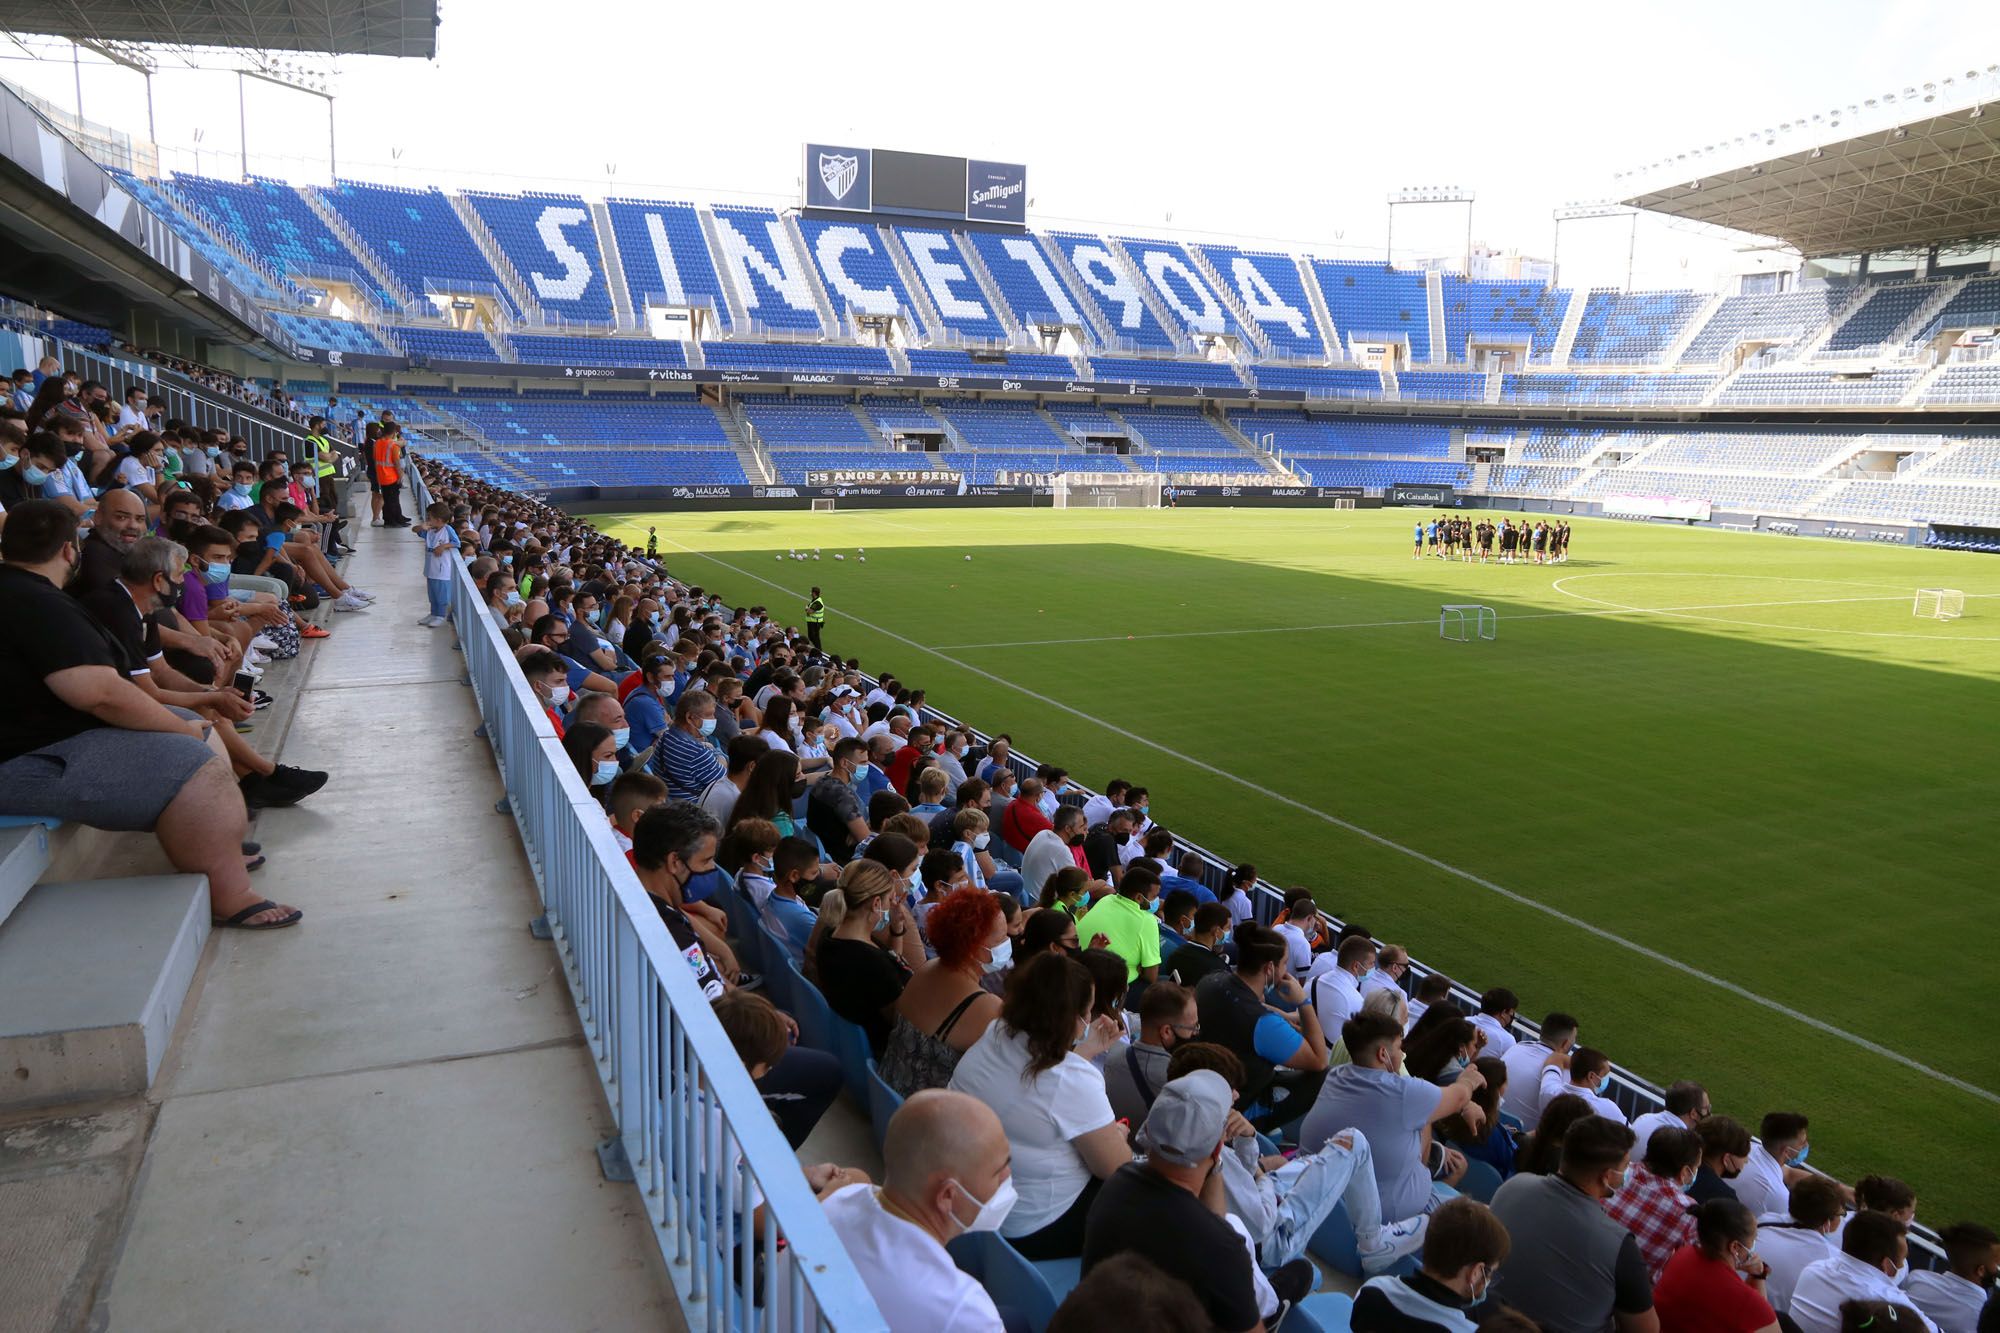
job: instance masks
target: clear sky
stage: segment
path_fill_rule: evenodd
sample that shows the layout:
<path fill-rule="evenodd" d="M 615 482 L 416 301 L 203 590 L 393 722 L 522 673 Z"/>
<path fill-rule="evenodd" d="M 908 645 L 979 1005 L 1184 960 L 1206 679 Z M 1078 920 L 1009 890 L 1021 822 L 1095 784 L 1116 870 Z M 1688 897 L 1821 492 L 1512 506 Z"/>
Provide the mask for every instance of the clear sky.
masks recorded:
<path fill-rule="evenodd" d="M 1027 162 L 1031 225 L 1233 236 L 1348 258 L 1383 253 L 1386 192 L 1407 185 L 1457 185 L 1476 192 L 1473 235 L 1494 247 L 1548 257 L 1555 206 L 1610 196 L 1613 173 L 1716 140 L 2000 60 L 2000 4 L 1992 0 L 1590 0 L 1536 0 L 1510 7 L 1456 0 L 1424 4 L 1096 3 L 675 4 L 629 0 L 445 0 L 436 61 L 341 58 L 335 83 L 340 173 L 384 181 L 794 203 L 803 144 L 806 139 Z M 170 169 L 203 172 L 236 175 L 241 144 L 232 56 L 209 55 L 210 70 L 165 69 L 154 81 L 156 127 Z M 328 178 L 326 109 L 316 98 L 252 83 L 246 96 L 251 170 L 310 182 Z M 1710 285 L 1731 251 L 1713 238 L 1650 223 L 1638 237 L 1637 285 Z M 1622 220 L 1563 225 L 1564 283 L 1622 282 L 1628 232 Z M 84 114 L 144 135 L 147 109 L 139 76 L 97 63 L 83 67 Z M 29 39 L 41 63 L 0 45 L 0 74 L 71 110 L 77 95 L 66 44 Z M 1466 224 L 1462 208 L 1398 209 L 1397 253 L 1462 251 Z"/>

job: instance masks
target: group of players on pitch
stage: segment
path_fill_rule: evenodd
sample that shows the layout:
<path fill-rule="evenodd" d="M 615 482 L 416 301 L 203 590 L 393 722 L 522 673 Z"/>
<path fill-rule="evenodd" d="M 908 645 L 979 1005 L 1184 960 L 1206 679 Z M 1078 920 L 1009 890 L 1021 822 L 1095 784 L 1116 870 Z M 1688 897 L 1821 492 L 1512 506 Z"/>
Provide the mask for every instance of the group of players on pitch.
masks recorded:
<path fill-rule="evenodd" d="M 1485 516 L 1475 520 L 1441 515 L 1427 523 L 1420 521 L 1415 524 L 1413 559 L 1422 559 L 1427 553 L 1439 559 L 1486 563 L 1494 558 L 1497 546 L 1499 563 L 1555 564 L 1567 561 L 1571 527 L 1562 521 L 1525 521 L 1517 525 L 1505 517 L 1497 527 Z"/>

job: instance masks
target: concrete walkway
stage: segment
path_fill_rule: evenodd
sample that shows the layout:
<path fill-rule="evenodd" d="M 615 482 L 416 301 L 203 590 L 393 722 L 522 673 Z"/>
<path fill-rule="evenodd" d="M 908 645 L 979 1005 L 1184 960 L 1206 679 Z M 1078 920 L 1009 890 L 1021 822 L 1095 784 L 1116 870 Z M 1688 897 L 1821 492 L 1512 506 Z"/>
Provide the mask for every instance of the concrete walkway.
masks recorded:
<path fill-rule="evenodd" d="M 272 862 L 257 877 L 265 895 L 306 909 L 301 926 L 269 935 L 219 931 L 153 1096 L 159 1108 L 123 1236 L 91 1322 L 116 1331 L 473 1328 L 558 1330 L 677 1329 L 685 1326 L 634 1187 L 603 1182 L 592 1149 L 612 1128 L 553 950 L 526 933 L 538 900 L 512 821 L 492 811 L 502 789 L 448 628 L 425 630 L 420 544 L 409 532 L 360 526 L 346 577 L 380 597 L 371 611 L 334 616 L 306 676 L 282 760 L 334 774 L 327 787 L 298 809 L 264 812 L 255 830 Z"/>

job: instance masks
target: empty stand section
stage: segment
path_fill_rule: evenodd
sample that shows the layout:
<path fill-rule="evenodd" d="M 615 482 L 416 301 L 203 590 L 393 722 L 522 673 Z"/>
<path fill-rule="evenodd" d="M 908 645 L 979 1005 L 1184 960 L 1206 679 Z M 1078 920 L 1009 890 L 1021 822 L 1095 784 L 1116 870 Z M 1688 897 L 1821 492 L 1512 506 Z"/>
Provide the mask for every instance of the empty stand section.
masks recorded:
<path fill-rule="evenodd" d="M 579 196 L 533 193 L 517 196 L 468 192 L 464 197 L 485 224 L 507 260 L 542 310 L 568 320 L 608 326 L 615 321 L 615 313 L 589 208 Z"/>
<path fill-rule="evenodd" d="M 1706 304 L 1707 297 L 1691 291 L 1626 292 L 1608 289 L 1594 289 L 1589 292 L 1570 356 L 1571 363 L 1634 364 L 1649 365 L 1658 363 L 1688 323 Z"/>
<path fill-rule="evenodd" d="M 489 297 L 511 316 L 520 311 L 446 196 L 436 189 L 410 189 L 342 180 L 323 193 L 324 202 L 340 216 L 398 282 L 418 298 L 447 294 Z"/>

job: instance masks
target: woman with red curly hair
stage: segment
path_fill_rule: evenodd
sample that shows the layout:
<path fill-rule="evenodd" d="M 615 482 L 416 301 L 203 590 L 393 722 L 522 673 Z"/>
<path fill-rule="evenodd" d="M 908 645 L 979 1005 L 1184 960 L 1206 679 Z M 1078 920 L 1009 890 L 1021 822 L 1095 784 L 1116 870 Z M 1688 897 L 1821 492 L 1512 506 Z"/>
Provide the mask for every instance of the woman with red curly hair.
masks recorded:
<path fill-rule="evenodd" d="M 981 987 L 984 975 L 1006 969 L 1012 960 L 1004 913 L 996 894 L 977 887 L 960 887 L 930 908 L 923 926 L 936 956 L 917 969 L 895 1005 L 896 1018 L 881 1060 L 879 1074 L 889 1086 L 906 1098 L 918 1090 L 946 1087 L 960 1058 L 984 1033 L 1001 1011 L 1001 1000 Z"/>

